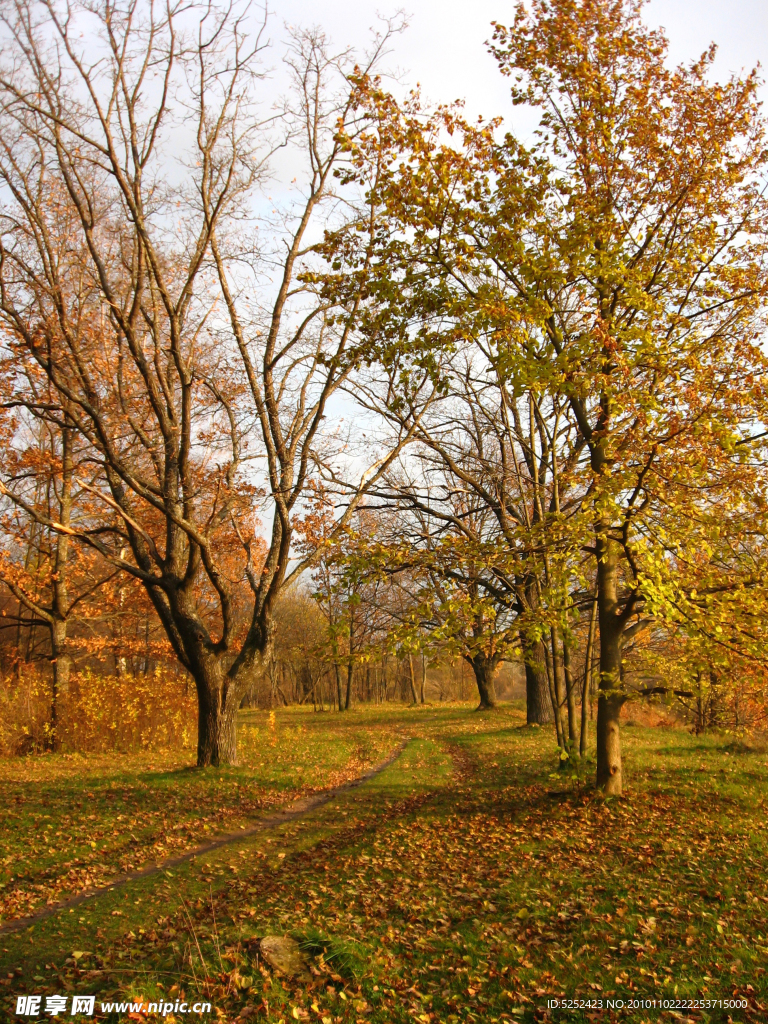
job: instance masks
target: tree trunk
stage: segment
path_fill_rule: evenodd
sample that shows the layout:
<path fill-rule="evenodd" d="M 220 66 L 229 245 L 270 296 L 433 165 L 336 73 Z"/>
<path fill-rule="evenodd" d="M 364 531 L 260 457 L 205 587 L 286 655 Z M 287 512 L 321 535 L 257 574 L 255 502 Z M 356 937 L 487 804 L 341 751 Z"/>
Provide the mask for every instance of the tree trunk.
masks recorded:
<path fill-rule="evenodd" d="M 555 718 L 555 731 L 557 735 L 557 744 L 562 752 L 567 749 L 567 741 L 565 737 L 565 727 L 562 720 L 562 711 L 564 703 L 562 671 L 562 663 L 560 659 L 560 652 L 557 645 L 557 634 L 551 628 L 549 646 L 544 649 L 547 656 L 547 671 L 550 696 L 552 700 L 552 708 Z"/>
<path fill-rule="evenodd" d="M 198 739 L 197 762 L 198 767 L 233 765 L 237 763 L 237 732 L 236 728 L 238 703 L 234 686 L 223 682 L 217 667 L 209 672 L 207 678 L 200 672 L 201 678 L 195 679 L 198 698 Z"/>
<path fill-rule="evenodd" d="M 622 773 L 620 739 L 620 713 L 625 699 L 617 695 L 608 696 L 600 693 L 599 698 L 596 734 L 597 748 L 597 764 L 596 783 L 598 788 L 603 790 L 608 795 L 622 795 Z"/>
<path fill-rule="evenodd" d="M 408 656 L 409 679 L 412 701 L 414 705 L 418 704 L 418 699 L 415 682 L 415 677 L 413 663 L 413 658 L 410 653 Z"/>
<path fill-rule="evenodd" d="M 497 702 L 495 691 L 495 678 L 498 667 L 498 659 L 493 657 L 489 658 L 482 653 L 469 660 L 474 672 L 479 694 L 480 702 L 476 710 L 487 710 L 497 707 Z"/>
<path fill-rule="evenodd" d="M 51 617 L 51 643 L 53 662 L 53 676 L 50 721 L 50 749 L 59 750 L 60 698 L 68 694 L 72 661 L 67 650 L 67 621 L 70 610 L 68 591 L 69 549 L 69 537 L 65 530 L 57 534 Z M 62 475 L 58 514 L 61 524 L 66 527 L 70 526 L 72 509 L 72 488 L 74 473 L 73 450 L 73 430 L 66 426 L 62 431 Z"/>
<path fill-rule="evenodd" d="M 520 630 L 520 641 L 523 652 L 526 675 L 526 716 L 528 725 L 544 725 L 553 722 L 553 711 L 549 688 L 545 648 L 542 638 L 529 626 Z M 529 575 L 520 581 L 520 593 L 526 608 L 533 614 L 540 605 L 539 593 L 535 576 Z"/>
<path fill-rule="evenodd" d="M 585 757 L 588 739 L 588 711 L 591 711 L 592 671 L 592 666 L 597 614 L 597 596 L 593 601 L 590 619 L 590 623 L 585 656 L 585 664 L 582 697 L 579 747 L 580 758 Z"/>
<path fill-rule="evenodd" d="M 334 664 L 338 709 L 341 713 L 344 709 L 344 702 L 340 668 L 337 660 Z"/>
<path fill-rule="evenodd" d="M 422 705 L 426 704 L 426 680 L 427 670 L 425 656 L 422 651 L 421 664 L 421 676 L 420 699 Z"/>
<path fill-rule="evenodd" d="M 556 731 L 557 743 L 561 750 L 565 750 L 565 736 L 562 718 L 562 703 L 558 689 L 558 677 L 554 663 L 554 659 L 551 646 L 544 646 L 548 686 Z"/>
<path fill-rule="evenodd" d="M 526 690 L 526 716 L 528 725 L 544 725 L 553 722 L 553 716 L 547 678 L 544 644 L 540 640 L 530 641 L 524 648 L 525 656 Z"/>
<path fill-rule="evenodd" d="M 350 659 L 347 666 L 347 676 L 346 691 L 344 705 L 344 710 L 349 710 L 351 703 L 352 688 L 354 675 L 354 662 Z"/>
<path fill-rule="evenodd" d="M 572 757 L 578 757 L 578 740 L 576 724 L 576 705 L 575 684 L 571 670 L 570 649 L 567 639 L 563 636 L 563 665 L 565 681 L 568 719 L 569 753 Z"/>
<path fill-rule="evenodd" d="M 66 649 L 67 637 L 67 621 L 54 620 L 51 626 L 52 662 L 53 671 L 51 705 L 49 725 L 49 736 L 47 744 L 48 749 L 55 751 L 60 750 L 61 698 L 69 694 L 72 660 Z"/>
<path fill-rule="evenodd" d="M 621 691 L 622 624 L 618 616 L 617 583 L 617 566 L 615 543 L 607 539 L 606 533 L 598 532 L 596 540 L 598 579 L 598 617 L 600 632 L 600 676 L 596 733 L 597 753 L 596 786 L 607 795 L 621 795 L 623 786 L 620 739 L 620 714 L 625 698 Z"/>
<path fill-rule="evenodd" d="M 270 688 L 269 705 L 271 709 L 275 706 L 277 690 L 277 674 L 274 656 L 269 659 L 268 668 L 268 676 L 270 683 Z"/>

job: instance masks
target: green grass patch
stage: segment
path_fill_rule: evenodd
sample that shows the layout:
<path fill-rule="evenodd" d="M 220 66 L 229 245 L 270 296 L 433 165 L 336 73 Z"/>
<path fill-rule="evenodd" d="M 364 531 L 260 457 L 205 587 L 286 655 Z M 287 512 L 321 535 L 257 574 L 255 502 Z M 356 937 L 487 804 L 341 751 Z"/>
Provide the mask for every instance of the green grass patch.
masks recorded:
<path fill-rule="evenodd" d="M 766 885 L 768 758 L 760 745 L 727 737 L 693 737 L 683 730 L 633 728 L 624 733 L 627 794 L 620 800 L 603 800 L 586 784 L 590 772 L 558 772 L 555 746 L 547 730 L 526 729 L 514 707 L 479 716 L 465 706 L 417 709 L 372 709 L 340 717 L 343 741 L 354 748 L 356 734 L 413 737 L 399 760 L 376 778 L 339 796 L 305 818 L 235 844 L 176 870 L 107 894 L 76 915 L 58 915 L 28 933 L 3 937 L 7 992 L 94 991 L 100 998 L 206 998 L 224 1020 L 330 1020 L 332 1024 L 539 1020 L 768 1020 L 768 889 Z M 290 934 L 302 944 L 312 964 L 312 982 L 279 978 L 254 954 L 260 936 Z M 595 1005 L 569 1013 L 548 1010 L 547 1000 L 566 997 Z M 686 1011 L 684 1000 L 743 1000 L 745 1008 L 712 1005 Z"/>
<path fill-rule="evenodd" d="M 384 757 L 397 741 L 389 728 L 361 723 L 351 729 L 341 716 L 315 714 L 302 708 L 276 714 L 250 711 L 240 715 L 239 766 L 201 770 L 190 766 L 194 751 L 145 753 L 128 755 L 48 755 L 0 761 L 0 811 L 5 825 L 0 835 L 0 922 L 32 914 L 52 900 L 59 900 L 108 883 L 112 878 L 183 853 L 217 834 L 245 826 L 285 801 L 356 777 Z"/>

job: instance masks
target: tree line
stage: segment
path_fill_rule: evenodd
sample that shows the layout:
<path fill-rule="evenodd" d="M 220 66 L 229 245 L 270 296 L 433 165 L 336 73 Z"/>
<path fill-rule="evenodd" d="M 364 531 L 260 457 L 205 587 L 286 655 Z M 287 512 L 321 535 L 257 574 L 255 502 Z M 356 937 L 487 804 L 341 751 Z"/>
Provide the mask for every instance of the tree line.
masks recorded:
<path fill-rule="evenodd" d="M 475 676 L 481 708 L 492 708 L 499 665 L 517 657 L 525 666 L 529 722 L 553 721 L 563 762 L 585 755 L 591 693 L 597 693 L 597 785 L 609 794 L 621 793 L 620 714 L 626 701 L 675 695 L 704 720 L 739 683 L 757 700 L 765 690 L 765 497 L 766 137 L 755 74 L 714 81 L 714 47 L 687 66 L 669 67 L 664 35 L 645 26 L 637 0 L 541 0 L 515 6 L 509 26 L 494 24 L 490 52 L 510 84 L 511 102 L 538 117 L 538 130 L 525 142 L 500 118 L 470 123 L 459 106 L 427 107 L 417 92 L 405 95 L 381 71 L 399 23 L 385 23 L 366 54 L 335 50 L 320 31 L 295 31 L 286 50 L 282 96 L 267 71 L 266 27 L 254 6 L 42 3 L 19 0 L 3 9 L 0 73 L 0 316 L 2 324 L 2 493 L 7 531 L 0 572 L 19 609 L 48 631 L 55 689 L 68 685 L 72 617 L 100 604 L 103 588 L 119 578 L 151 608 L 152 627 L 197 688 L 199 765 L 236 760 L 236 712 L 255 680 L 269 677 L 280 596 L 309 580 L 325 615 L 339 707 L 345 704 L 343 667 L 360 663 L 369 642 L 407 658 L 463 659 Z M 28 583 L 42 543 L 48 575 L 43 590 Z M 379 613 L 388 624 L 363 635 Z"/>

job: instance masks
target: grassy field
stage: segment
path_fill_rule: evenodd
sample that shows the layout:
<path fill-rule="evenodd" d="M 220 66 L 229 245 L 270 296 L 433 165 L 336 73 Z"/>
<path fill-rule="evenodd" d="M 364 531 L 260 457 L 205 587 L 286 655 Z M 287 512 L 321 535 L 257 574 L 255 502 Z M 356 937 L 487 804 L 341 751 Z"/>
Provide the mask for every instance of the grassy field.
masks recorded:
<path fill-rule="evenodd" d="M 526 727 L 517 708 L 479 715 L 466 706 L 437 707 L 357 710 L 343 716 L 307 712 L 249 713 L 244 722 L 243 766 L 214 772 L 193 771 L 160 756 L 114 760 L 42 758 L 3 764 L 3 794 L 16 834 L 3 837 L 7 884 L 32 895 L 9 902 L 11 914 L 40 903 L 39 884 L 57 896 L 76 891 L 68 860 L 102 865 L 101 879 L 139 858 L 161 858 L 215 831 L 228 831 L 293 796 L 360 773 L 409 735 L 411 741 L 399 759 L 374 779 L 299 819 L 106 893 L 17 933 L 0 935 L 4 999 L 11 1020 L 17 994 L 96 994 L 96 1018 L 124 1020 L 126 1013 L 98 1013 L 101 1001 L 211 1002 L 210 1020 L 394 1024 L 409 1022 L 604 1020 L 767 1021 L 768 1017 L 768 825 L 768 752 L 730 737 L 693 737 L 683 730 L 628 727 L 624 734 L 628 792 L 620 801 L 599 799 L 582 780 L 558 774 L 552 736 Z M 259 956 L 258 937 L 291 934 L 305 950 L 308 975 L 300 982 L 278 977 Z M 557 997 L 589 1003 L 571 1011 L 547 1005 Z M 169 1012 L 165 1021 L 202 1019 Z M 685 1008 L 688 1000 L 723 1004 Z M 139 842 L 129 847 L 126 822 Z"/>
<path fill-rule="evenodd" d="M 164 860 L 204 841 L 208 836 L 240 828 L 261 813 L 294 798 L 354 778 L 380 760 L 395 743 L 391 731 L 356 720 L 354 730 L 329 715 L 281 716 L 244 712 L 239 723 L 240 765 L 234 769 L 202 771 L 189 767 L 194 751 L 129 755 L 44 756 L 0 761 L 0 814 L 4 823 L 0 838 L 0 919 L 5 921 L 34 913 L 51 900 L 60 900 L 159 859 Z"/>

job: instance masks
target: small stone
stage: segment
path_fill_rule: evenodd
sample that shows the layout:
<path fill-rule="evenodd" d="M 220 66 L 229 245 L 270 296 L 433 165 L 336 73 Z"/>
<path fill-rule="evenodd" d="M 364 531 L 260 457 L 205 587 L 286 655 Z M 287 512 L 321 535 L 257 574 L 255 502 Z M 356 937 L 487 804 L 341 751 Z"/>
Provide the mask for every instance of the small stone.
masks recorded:
<path fill-rule="evenodd" d="M 307 961 L 296 940 L 288 936 L 268 935 L 261 939 L 259 945 L 261 956 L 272 969 L 289 978 L 295 978 L 305 981 L 311 981 L 311 976 L 307 968 Z"/>

